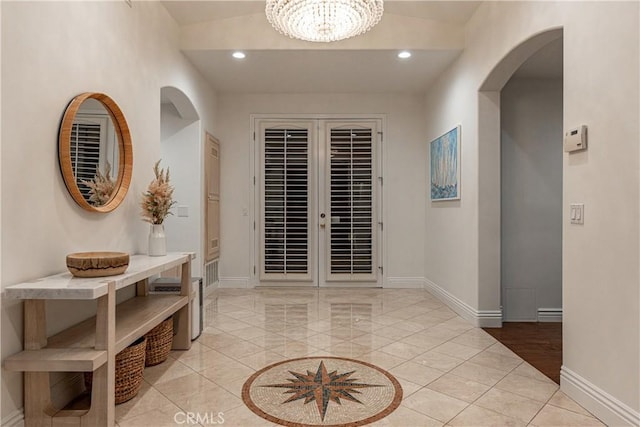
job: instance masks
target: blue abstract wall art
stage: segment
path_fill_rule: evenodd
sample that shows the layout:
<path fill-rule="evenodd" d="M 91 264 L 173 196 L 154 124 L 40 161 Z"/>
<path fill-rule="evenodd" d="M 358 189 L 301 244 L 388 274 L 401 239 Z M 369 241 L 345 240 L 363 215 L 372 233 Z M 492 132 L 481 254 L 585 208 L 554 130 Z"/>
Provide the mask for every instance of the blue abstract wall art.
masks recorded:
<path fill-rule="evenodd" d="M 431 200 L 435 201 L 456 200 L 460 200 L 460 133 L 461 127 L 457 126 L 443 135 L 437 138 L 430 143 L 430 176 Z"/>

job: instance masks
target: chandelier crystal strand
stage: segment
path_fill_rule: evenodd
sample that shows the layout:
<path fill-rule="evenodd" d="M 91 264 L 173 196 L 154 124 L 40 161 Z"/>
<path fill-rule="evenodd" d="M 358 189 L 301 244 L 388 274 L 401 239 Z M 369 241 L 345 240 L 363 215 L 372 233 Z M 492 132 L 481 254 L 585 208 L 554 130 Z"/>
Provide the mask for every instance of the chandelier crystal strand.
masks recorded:
<path fill-rule="evenodd" d="M 365 33 L 379 22 L 383 13 L 383 0 L 266 0 L 266 17 L 273 27 L 281 33 L 292 38 L 315 42 L 331 42 L 345 39 Z"/>

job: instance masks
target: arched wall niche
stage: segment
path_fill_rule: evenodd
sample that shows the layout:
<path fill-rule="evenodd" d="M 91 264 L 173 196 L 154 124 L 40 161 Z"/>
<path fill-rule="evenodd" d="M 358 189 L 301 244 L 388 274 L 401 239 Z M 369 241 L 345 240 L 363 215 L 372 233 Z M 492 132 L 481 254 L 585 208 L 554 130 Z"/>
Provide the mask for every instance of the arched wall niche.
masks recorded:
<path fill-rule="evenodd" d="M 193 121 L 201 119 L 194 105 L 186 94 L 179 89 L 171 86 L 166 86 L 161 88 L 161 104 L 172 104 L 182 119 Z"/>

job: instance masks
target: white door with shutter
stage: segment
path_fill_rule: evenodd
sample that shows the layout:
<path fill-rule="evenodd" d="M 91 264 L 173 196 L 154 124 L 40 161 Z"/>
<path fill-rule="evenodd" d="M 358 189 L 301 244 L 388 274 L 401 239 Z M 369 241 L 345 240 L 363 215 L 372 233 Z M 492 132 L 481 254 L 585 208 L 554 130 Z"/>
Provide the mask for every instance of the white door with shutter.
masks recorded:
<path fill-rule="evenodd" d="M 359 122 L 348 122 L 326 121 L 324 125 L 323 139 L 324 145 L 322 188 L 321 210 L 320 229 L 322 255 L 320 259 L 320 284 L 333 285 L 352 285 L 359 284 L 370 286 L 377 283 L 378 275 L 378 219 L 379 201 L 377 197 L 378 192 L 377 153 L 378 125 L 377 121 Z"/>
<path fill-rule="evenodd" d="M 256 213 L 257 253 L 257 278 L 260 284 L 272 286 L 379 286 L 381 252 L 379 247 L 381 226 L 380 169 L 380 120 L 281 120 L 263 119 L 256 124 L 256 186 L 259 208 Z"/>

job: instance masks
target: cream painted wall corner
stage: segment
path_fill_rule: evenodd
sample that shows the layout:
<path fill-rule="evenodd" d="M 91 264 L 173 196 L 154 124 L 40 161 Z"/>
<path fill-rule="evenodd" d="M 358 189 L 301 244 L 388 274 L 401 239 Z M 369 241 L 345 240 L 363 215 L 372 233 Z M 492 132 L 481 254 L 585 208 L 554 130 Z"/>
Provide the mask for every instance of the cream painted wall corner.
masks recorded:
<path fill-rule="evenodd" d="M 2 67 L 0 67 L 0 190 L 2 187 L 2 159 L 1 155 L 2 151 L 2 103 Z M 0 0 L 0 58 L 2 58 L 2 6 L 3 4 Z M 0 196 L 0 242 L 2 241 L 2 199 Z M 2 245 L 0 244 L 0 281 L 2 276 Z M 0 310 L 3 305 L 2 300 L 3 296 L 1 290 L 1 285 L 0 288 Z M 0 312 L 0 332 L 2 329 L 2 316 Z M 0 420 L 2 420 L 2 405 L 0 405 Z M 0 368 L 0 384 L 2 384 L 2 371 Z M 2 345 L 0 341 L 0 349 Z M 0 354 L 2 354 L 1 349 Z"/>
<path fill-rule="evenodd" d="M 473 326 L 481 328 L 488 327 L 502 327 L 502 310 L 477 310 L 459 298 L 452 294 L 442 287 L 428 279 L 425 279 L 425 289 L 441 301 L 463 318 L 471 323 Z"/>
<path fill-rule="evenodd" d="M 389 277 L 421 278 L 424 274 L 423 259 L 424 210 L 426 145 L 424 139 L 423 96 L 413 94 L 377 94 L 319 93 L 295 94 L 220 94 L 219 99 L 219 119 L 221 124 L 218 136 L 224 145 L 224 161 L 221 167 L 221 198 L 225 200 L 221 205 L 221 221 L 225 226 L 221 233 L 221 246 L 224 250 L 220 259 L 220 271 L 224 272 L 221 285 L 225 283 L 224 279 L 251 278 L 251 284 L 256 285 L 252 267 L 256 244 L 253 226 L 256 204 L 252 188 L 254 148 L 251 135 L 252 117 L 259 115 L 277 115 L 290 118 L 339 116 L 356 118 L 386 116 L 386 126 L 383 143 L 384 197 L 383 215 L 384 229 L 387 239 L 383 241 L 384 273 Z"/>
<path fill-rule="evenodd" d="M 160 120 L 161 88 L 167 86 L 177 87 L 193 102 L 202 120 L 203 128 L 214 132 L 216 123 L 216 94 L 202 76 L 185 58 L 179 48 L 179 27 L 160 2 L 134 2 L 131 7 L 121 2 L 0 2 L 3 43 L 1 55 L 2 67 L 1 117 L 2 125 L 1 240 L 2 287 L 66 270 L 64 254 L 86 250 L 115 250 L 139 253 L 145 252 L 149 226 L 139 218 L 138 199 L 152 177 L 152 166 L 160 156 Z M 59 122 L 66 105 L 72 97 L 87 90 L 106 93 L 119 103 L 126 117 L 132 134 L 134 166 L 131 186 L 123 204 L 113 212 L 102 216 L 82 211 L 69 197 L 59 172 L 57 157 L 57 138 Z M 2 298 L 2 358 L 22 350 L 22 311 L 20 301 Z M 95 306 L 65 301 L 47 304 L 47 309 L 54 321 L 49 323 L 51 334 L 94 314 Z M 22 373 L 2 371 L 2 418 L 13 420 L 22 403 Z"/>
<path fill-rule="evenodd" d="M 495 254 L 494 248 L 481 248 L 482 235 L 499 236 L 499 230 L 485 225 L 500 212 L 494 208 L 482 210 L 483 203 L 495 200 L 495 194 L 487 194 L 487 189 L 497 191 L 493 173 L 485 172 L 499 164 L 495 151 L 496 141 L 484 139 L 479 122 L 486 119 L 479 107 L 483 93 L 478 91 L 496 66 L 516 48 L 537 35 L 562 29 L 564 66 L 563 89 L 563 129 L 586 123 L 589 127 L 589 149 L 583 153 L 564 154 L 563 177 L 563 364 L 637 413 L 640 409 L 640 338 L 638 332 L 640 313 L 640 240 L 640 166 L 640 126 L 637 120 L 640 110 L 638 94 L 638 81 L 640 49 L 637 34 L 640 4 L 636 2 L 523 2 L 483 2 L 467 25 L 467 46 L 459 58 L 431 87 L 426 96 L 426 122 L 430 124 L 427 135 L 437 136 L 445 125 L 462 123 L 462 201 L 449 210 L 426 202 L 425 267 L 427 276 L 474 311 L 497 310 L 500 306 L 499 283 L 495 269 L 490 271 L 491 282 L 488 287 L 481 273 L 486 266 L 486 251 Z M 570 225 L 568 218 L 568 203 L 584 202 L 589 217 L 582 226 Z M 606 420 L 611 414 L 610 407 L 594 404 L 594 415 Z M 568 396 L 577 397 L 575 388 L 567 387 Z"/>

